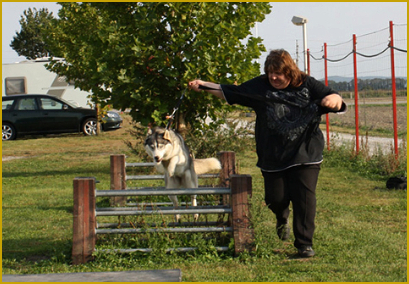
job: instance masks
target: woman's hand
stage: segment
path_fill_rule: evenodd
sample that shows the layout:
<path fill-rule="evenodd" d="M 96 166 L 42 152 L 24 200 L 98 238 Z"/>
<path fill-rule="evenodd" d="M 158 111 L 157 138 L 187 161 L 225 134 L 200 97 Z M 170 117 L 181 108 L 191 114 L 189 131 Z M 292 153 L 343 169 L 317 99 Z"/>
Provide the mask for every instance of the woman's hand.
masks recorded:
<path fill-rule="evenodd" d="M 205 90 L 205 91 L 216 96 L 217 97 L 223 100 L 225 100 L 222 90 L 220 85 L 212 82 L 208 82 L 197 79 L 196 80 L 190 81 L 188 84 L 189 88 L 197 92 L 203 91 L 205 89 L 200 89 L 199 86 L 203 86 L 209 88 Z"/>
<path fill-rule="evenodd" d="M 188 84 L 189 88 L 197 92 L 203 91 L 199 88 L 200 85 L 204 85 L 205 82 L 201 80 L 195 79 L 197 80 L 190 81 Z"/>
<path fill-rule="evenodd" d="M 338 111 L 341 109 L 343 101 L 340 95 L 336 94 L 332 94 L 328 95 L 321 100 L 321 106 L 324 107 L 328 108 L 334 111 Z"/>

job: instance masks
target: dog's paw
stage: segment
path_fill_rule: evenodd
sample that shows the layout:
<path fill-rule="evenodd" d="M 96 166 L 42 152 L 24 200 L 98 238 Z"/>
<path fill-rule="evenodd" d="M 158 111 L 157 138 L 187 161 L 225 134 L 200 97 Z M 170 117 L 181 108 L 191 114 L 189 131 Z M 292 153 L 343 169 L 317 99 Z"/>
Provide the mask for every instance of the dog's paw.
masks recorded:
<path fill-rule="evenodd" d="M 168 170 L 168 175 L 170 178 L 174 176 L 175 175 L 175 171 L 173 170 Z"/>
<path fill-rule="evenodd" d="M 181 222 L 181 218 L 179 214 L 177 214 L 176 213 L 175 218 L 176 223 L 177 223 Z"/>
<path fill-rule="evenodd" d="M 194 214 L 193 218 L 194 216 L 194 220 L 195 222 L 198 221 L 199 217 L 199 214 Z"/>

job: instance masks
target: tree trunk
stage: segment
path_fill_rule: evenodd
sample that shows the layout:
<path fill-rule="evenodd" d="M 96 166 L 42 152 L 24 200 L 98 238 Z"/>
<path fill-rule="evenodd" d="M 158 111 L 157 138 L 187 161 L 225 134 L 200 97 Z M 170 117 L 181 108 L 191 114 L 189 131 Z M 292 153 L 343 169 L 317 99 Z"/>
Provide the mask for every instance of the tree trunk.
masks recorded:
<path fill-rule="evenodd" d="M 185 114 L 180 112 L 179 113 L 177 117 L 177 123 L 175 128 L 178 133 L 182 135 L 182 137 L 185 137 L 185 134 L 187 130 L 187 127 L 185 119 Z"/>
<path fill-rule="evenodd" d="M 100 133 L 101 125 L 100 120 L 99 105 L 97 104 L 96 103 L 95 107 L 97 114 L 97 124 L 96 135 L 99 135 Z"/>

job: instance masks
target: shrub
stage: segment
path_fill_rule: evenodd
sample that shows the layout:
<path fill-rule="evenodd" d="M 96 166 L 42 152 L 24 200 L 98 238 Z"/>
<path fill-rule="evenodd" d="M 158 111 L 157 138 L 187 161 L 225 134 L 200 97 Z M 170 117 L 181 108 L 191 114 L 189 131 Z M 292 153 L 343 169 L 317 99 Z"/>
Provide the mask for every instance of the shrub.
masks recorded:
<path fill-rule="evenodd" d="M 398 150 L 400 154 L 396 157 L 393 149 L 382 149 L 378 148 L 377 151 L 370 155 L 370 153 L 367 140 L 361 142 L 362 148 L 358 154 L 355 151 L 354 145 L 345 142 L 339 145 L 333 145 L 331 151 L 325 150 L 324 153 L 324 166 L 334 166 L 332 165 L 342 166 L 359 173 L 359 174 L 372 179 L 385 180 L 389 177 L 394 176 L 407 176 L 406 170 L 407 166 L 406 142 L 403 138 L 401 145 Z"/>

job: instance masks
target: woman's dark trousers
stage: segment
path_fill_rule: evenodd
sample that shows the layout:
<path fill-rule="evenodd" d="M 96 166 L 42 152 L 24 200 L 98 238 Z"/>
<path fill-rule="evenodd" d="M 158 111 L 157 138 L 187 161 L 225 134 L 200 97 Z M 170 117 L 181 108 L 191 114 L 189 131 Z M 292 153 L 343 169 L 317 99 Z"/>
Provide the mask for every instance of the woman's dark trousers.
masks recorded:
<path fill-rule="evenodd" d="M 293 213 L 293 229 L 295 238 L 294 247 L 299 248 L 302 246 L 312 246 L 312 241 L 315 228 L 316 200 L 315 190 L 321 165 L 307 165 L 295 166 L 285 170 L 277 172 L 270 172 L 262 171 L 265 184 L 265 201 L 267 205 L 273 212 L 276 216 L 277 220 L 277 224 L 287 224 L 290 211 L 289 208 L 290 202 L 292 203 Z"/>

